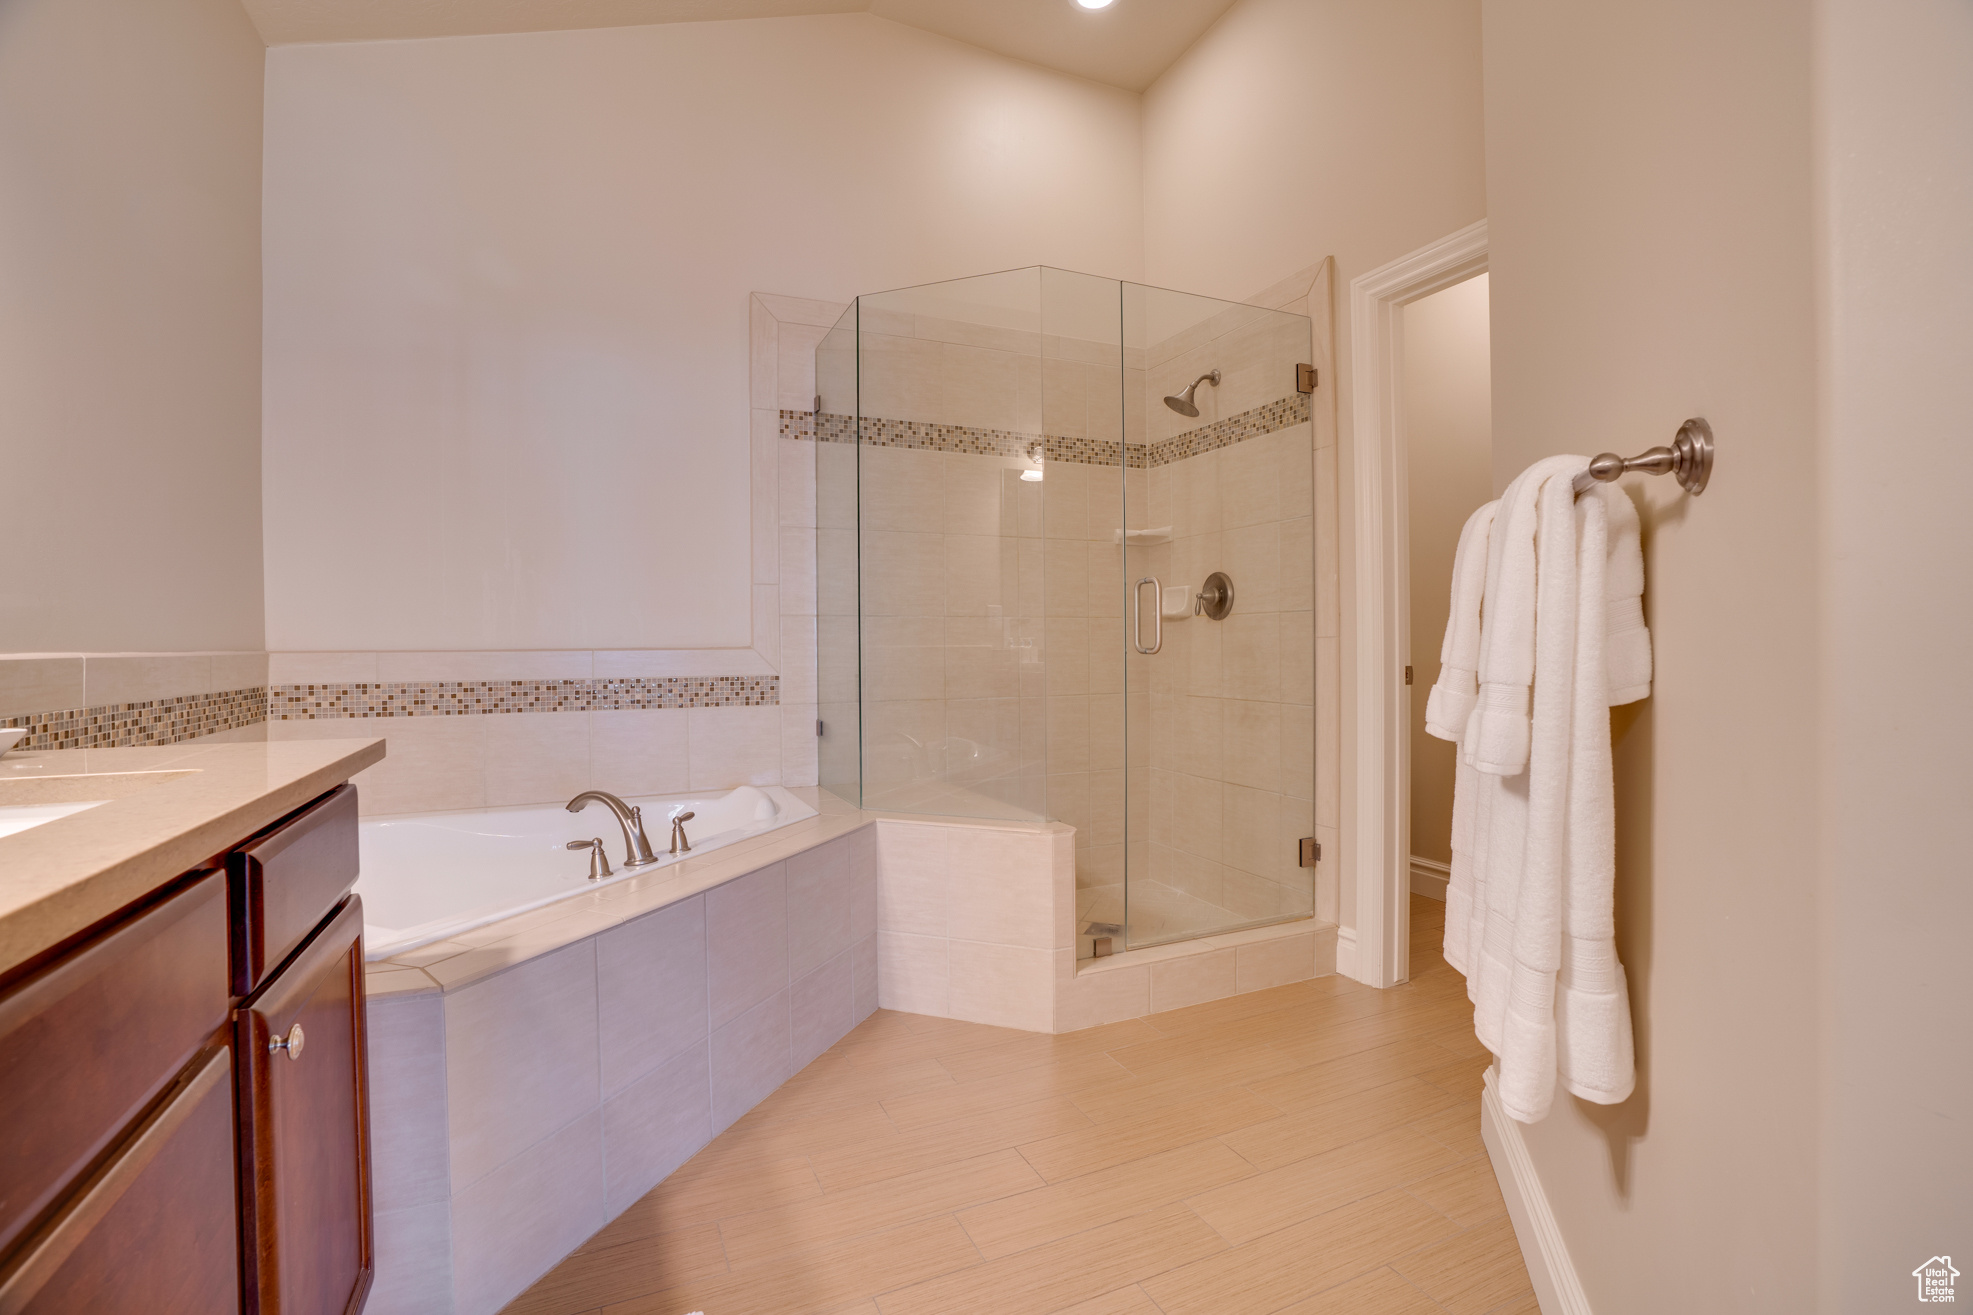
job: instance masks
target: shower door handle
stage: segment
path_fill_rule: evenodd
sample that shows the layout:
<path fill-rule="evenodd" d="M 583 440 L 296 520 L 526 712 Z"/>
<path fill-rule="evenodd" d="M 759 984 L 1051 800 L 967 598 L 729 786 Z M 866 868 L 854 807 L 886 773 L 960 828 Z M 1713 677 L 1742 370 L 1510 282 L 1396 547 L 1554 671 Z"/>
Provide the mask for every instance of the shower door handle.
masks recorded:
<path fill-rule="evenodd" d="M 1132 641 L 1136 652 L 1142 655 L 1156 655 L 1162 648 L 1162 587 L 1156 577 L 1145 577 L 1137 581 L 1133 589 L 1133 602 Z M 1141 610 L 1142 589 L 1147 584 L 1154 587 L 1154 635 L 1152 644 L 1148 648 L 1143 645 L 1141 635 Z"/>

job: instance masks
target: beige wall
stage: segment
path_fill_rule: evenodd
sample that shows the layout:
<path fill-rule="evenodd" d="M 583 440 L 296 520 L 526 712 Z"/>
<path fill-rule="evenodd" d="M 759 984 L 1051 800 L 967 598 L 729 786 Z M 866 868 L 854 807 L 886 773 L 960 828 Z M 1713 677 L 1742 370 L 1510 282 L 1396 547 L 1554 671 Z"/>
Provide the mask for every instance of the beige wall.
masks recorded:
<path fill-rule="evenodd" d="M 236 0 L 11 0 L 0 8 L 0 492 L 7 502 L 6 567 L 0 589 L 0 646 L 10 651 L 253 650 L 263 646 L 260 522 L 260 229 L 262 44 Z"/>
<path fill-rule="evenodd" d="M 1817 481 L 1809 10 L 1780 0 L 1726 6 L 1694 0 L 1631 9 L 1543 0 L 1486 0 L 1486 106 L 1496 490 L 1533 459 L 1558 452 L 1637 451 L 1669 440 L 1683 418 L 1703 414 L 1718 433 L 1719 465 L 1703 499 L 1686 499 L 1669 478 L 1624 481 L 1642 511 L 1655 676 L 1651 699 L 1613 711 L 1617 792 L 1617 937 L 1630 982 L 1639 1076 L 1635 1095 L 1612 1108 L 1560 1096 L 1548 1119 L 1525 1130 L 1533 1159 L 1596 1315 L 1676 1311 L 1792 1314 L 1816 1308 L 1818 1005 L 1830 967 L 1817 960 L 1818 507 L 1840 492 Z M 1914 1233 L 1903 1274 L 1945 1244 Z"/>
<path fill-rule="evenodd" d="M 569 32 L 276 48 L 269 57 L 267 436 L 269 638 L 276 649 L 700 648 L 749 644 L 747 293 L 765 287 L 831 297 L 1039 262 L 1127 277 L 1140 269 L 1137 98 L 1033 68 L 864 14 Z"/>
<path fill-rule="evenodd" d="M 1449 611 L 1452 566 L 1459 533 L 1470 513 L 1493 497 L 1491 458 L 1491 385 L 1489 367 L 1488 276 L 1483 274 L 1403 307 L 1402 414 L 1406 466 L 1410 651 L 1406 661 L 1415 669 L 1410 701 L 1410 856 L 1449 864 L 1456 746 L 1424 732 L 1425 697 L 1439 675 L 1439 654 Z"/>
<path fill-rule="evenodd" d="M 1823 0 L 1818 53 L 1823 287 L 1822 506 L 1820 621 L 1823 778 L 1815 831 L 1821 851 L 1822 1229 L 1818 1247 L 1824 1311 L 1894 1311 L 1914 1302 L 1913 1268 L 1954 1243 L 1962 1271 L 1973 1248 L 1973 1054 L 1964 1042 L 1973 1001 L 1973 961 L 1964 948 L 1973 913 L 1967 854 L 1973 850 L 1972 692 L 1957 673 L 1973 641 L 1973 597 L 1962 578 L 1969 553 L 1966 496 L 1973 483 L 1973 373 L 1966 360 L 1973 329 L 1973 10 L 1958 0 Z"/>
<path fill-rule="evenodd" d="M 1325 255 L 1334 255 L 1339 322 L 1347 319 L 1346 288 L 1356 276 L 1468 225 L 1488 213 L 1483 156 L 1479 0 L 1240 0 L 1145 94 L 1143 118 L 1145 274 L 1152 284 L 1237 299 Z M 1355 479 L 1349 424 L 1350 350 L 1346 324 L 1336 343 L 1339 487 L 1349 488 Z M 1316 638 L 1317 670 L 1338 670 L 1346 690 L 1354 678 L 1348 629 Z M 1347 497 L 1340 500 L 1340 616 L 1354 615 L 1352 530 Z M 1323 865 L 1338 873 L 1352 872 L 1351 836 L 1346 831 Z M 1342 760 L 1354 759 L 1354 705 L 1342 701 Z M 1340 883 L 1340 923 L 1354 926 L 1354 881 Z M 1341 816 L 1355 810 L 1353 785 L 1343 780 Z"/>

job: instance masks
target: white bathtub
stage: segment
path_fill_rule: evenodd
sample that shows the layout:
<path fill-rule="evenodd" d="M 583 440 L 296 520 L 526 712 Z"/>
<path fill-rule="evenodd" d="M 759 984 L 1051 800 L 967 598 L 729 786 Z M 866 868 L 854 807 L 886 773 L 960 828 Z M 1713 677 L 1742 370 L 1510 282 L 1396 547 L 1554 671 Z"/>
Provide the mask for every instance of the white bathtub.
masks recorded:
<path fill-rule="evenodd" d="M 744 786 L 716 795 L 631 797 L 625 802 L 642 807 L 648 838 L 661 855 L 659 864 L 625 870 L 622 830 L 607 808 L 596 802 L 577 815 L 557 804 L 374 817 L 359 825 L 361 873 L 356 887 L 364 902 L 366 959 L 377 960 L 634 877 L 662 873 L 666 866 L 817 815 L 815 810 L 782 788 Z M 602 837 L 616 875 L 595 882 L 588 880 L 588 851 L 566 849 L 567 841 Z M 668 856 L 671 817 L 683 809 L 697 814 L 686 826 L 691 855 Z"/>

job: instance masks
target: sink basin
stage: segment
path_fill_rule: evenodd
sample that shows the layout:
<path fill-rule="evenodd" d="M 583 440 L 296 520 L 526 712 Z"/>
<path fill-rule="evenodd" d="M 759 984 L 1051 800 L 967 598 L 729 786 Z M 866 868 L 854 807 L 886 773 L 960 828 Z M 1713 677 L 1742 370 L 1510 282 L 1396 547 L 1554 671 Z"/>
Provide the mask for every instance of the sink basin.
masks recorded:
<path fill-rule="evenodd" d="M 15 834 L 49 822 L 87 810 L 108 801 L 103 799 L 74 802 L 7 805 L 0 805 L 0 837 Z"/>

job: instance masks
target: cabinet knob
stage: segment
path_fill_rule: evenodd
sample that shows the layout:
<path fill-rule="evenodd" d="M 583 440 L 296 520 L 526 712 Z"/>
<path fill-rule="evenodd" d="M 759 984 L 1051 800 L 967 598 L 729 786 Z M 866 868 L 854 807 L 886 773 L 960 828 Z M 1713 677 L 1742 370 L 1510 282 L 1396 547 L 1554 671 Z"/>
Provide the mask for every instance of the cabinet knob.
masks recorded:
<path fill-rule="evenodd" d="M 277 1052 L 285 1050 L 291 1060 L 298 1060 L 301 1056 L 305 1042 L 305 1035 L 301 1025 L 296 1022 L 285 1037 L 276 1035 L 269 1045 L 270 1052 Z"/>

